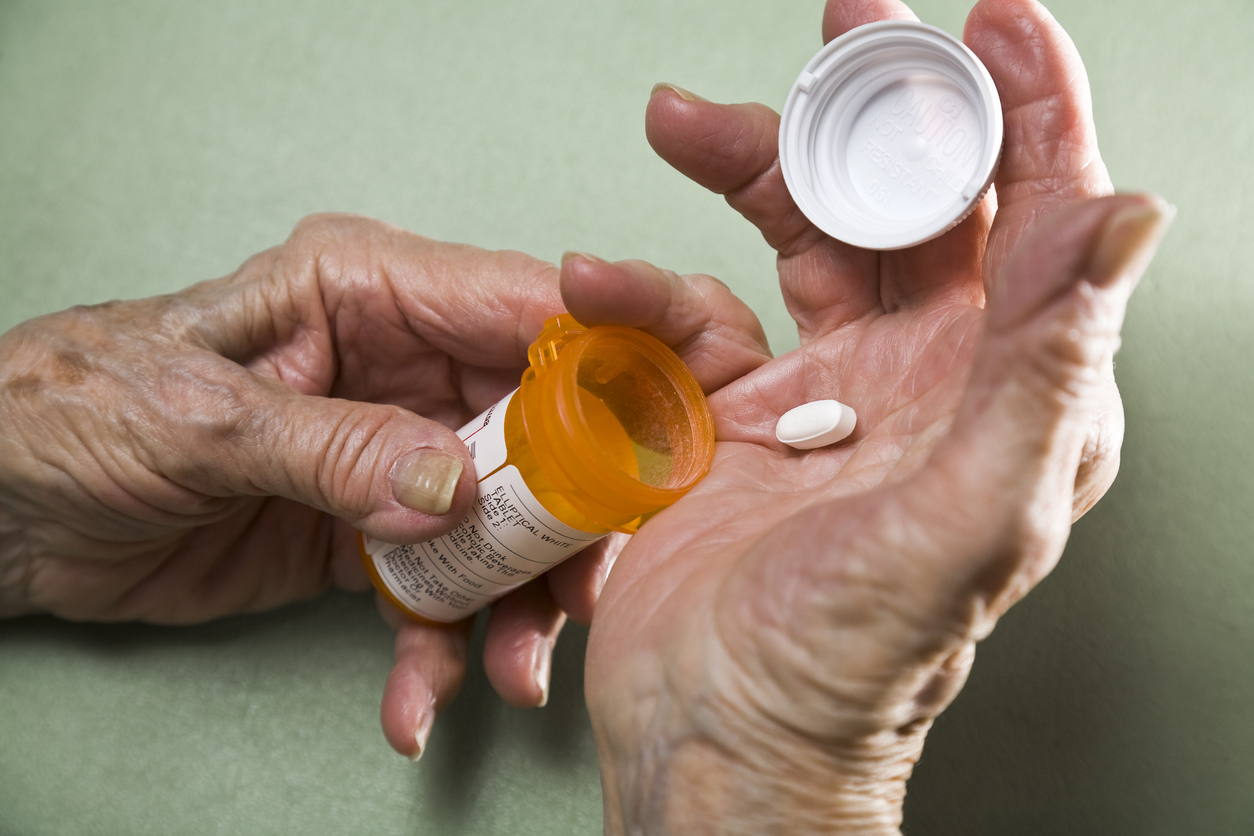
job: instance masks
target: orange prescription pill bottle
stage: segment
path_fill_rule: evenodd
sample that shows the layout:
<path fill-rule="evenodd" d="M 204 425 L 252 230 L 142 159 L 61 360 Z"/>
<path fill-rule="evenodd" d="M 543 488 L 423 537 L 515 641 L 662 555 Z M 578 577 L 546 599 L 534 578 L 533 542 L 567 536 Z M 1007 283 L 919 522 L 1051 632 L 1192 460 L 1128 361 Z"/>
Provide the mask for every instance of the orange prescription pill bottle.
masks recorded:
<path fill-rule="evenodd" d="M 622 326 L 582 326 L 566 313 L 550 319 L 529 350 L 530 366 L 523 375 L 520 387 L 458 431 L 474 459 L 478 490 L 472 510 L 451 533 L 416 545 L 395 545 L 360 536 L 361 555 L 376 587 L 399 608 L 422 621 L 453 622 L 466 617 L 612 531 L 634 532 L 649 516 L 674 503 L 707 473 L 715 451 L 713 422 L 703 392 L 682 361 L 661 342 L 639 330 Z"/>

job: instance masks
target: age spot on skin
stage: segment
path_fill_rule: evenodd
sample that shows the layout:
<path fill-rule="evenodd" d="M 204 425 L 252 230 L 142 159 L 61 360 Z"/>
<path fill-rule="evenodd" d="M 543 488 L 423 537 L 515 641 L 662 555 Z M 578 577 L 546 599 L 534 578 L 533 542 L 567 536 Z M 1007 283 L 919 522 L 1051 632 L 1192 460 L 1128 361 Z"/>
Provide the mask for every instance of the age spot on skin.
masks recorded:
<path fill-rule="evenodd" d="M 89 373 L 95 371 L 95 366 L 86 356 L 79 352 L 71 351 L 63 351 L 56 354 L 54 374 L 57 381 L 67 385 L 81 385 L 86 379 Z"/>
<path fill-rule="evenodd" d="M 27 373 L 17 376 L 7 383 L 6 387 L 10 394 L 17 397 L 31 397 L 39 394 L 43 387 L 43 379 L 36 373 Z"/>

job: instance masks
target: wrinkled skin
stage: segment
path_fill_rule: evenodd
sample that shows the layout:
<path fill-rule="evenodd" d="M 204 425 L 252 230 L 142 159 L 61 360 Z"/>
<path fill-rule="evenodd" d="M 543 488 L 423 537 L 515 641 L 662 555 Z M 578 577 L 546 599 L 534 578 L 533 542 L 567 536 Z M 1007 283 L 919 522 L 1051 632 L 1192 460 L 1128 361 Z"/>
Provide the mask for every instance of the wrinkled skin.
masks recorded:
<path fill-rule="evenodd" d="M 76 620 L 191 623 L 310 598 L 330 588 L 369 589 L 356 547 L 356 529 L 393 542 L 416 542 L 443 533 L 463 517 L 473 496 L 473 464 L 453 431 L 515 387 L 542 320 L 562 310 L 560 268 L 522 254 L 434 242 L 369 219 L 319 215 L 303 221 L 285 244 L 250 259 L 235 274 L 168 296 L 75 309 L 32 320 L 0 337 L 0 617 L 41 611 Z M 765 361 L 766 341 L 754 315 L 721 284 L 705 276 L 679 277 L 629 262 L 616 269 L 635 301 L 621 311 L 675 347 L 711 391 Z M 496 604 L 483 660 L 492 683 L 507 701 L 523 707 L 546 699 L 550 653 L 567 613 L 586 622 L 609 565 L 610 550 L 593 548 Z M 420 755 L 436 710 L 456 692 L 465 669 L 469 623 L 440 628 L 412 623 L 384 604 L 384 615 L 398 630 L 396 665 L 385 690 L 382 721 L 389 741 L 405 755 Z M 463 467 L 448 513 L 428 514 L 399 503 L 389 479 L 394 462 L 417 451 L 453 456 Z M 598 298 L 572 278 L 564 282 L 583 299 Z"/>
<path fill-rule="evenodd" d="M 1033 0 L 983 0 L 969 16 L 964 38 L 996 79 L 1006 117 L 1006 148 L 993 193 L 969 219 L 939 239 L 902 251 L 879 253 L 843 246 L 808 224 L 786 192 L 776 154 L 777 115 L 761 105 L 717 106 L 678 88 L 658 87 L 649 103 L 646 126 L 652 147 L 678 170 L 725 197 L 776 247 L 781 285 L 803 346 L 713 394 L 720 446 L 712 472 L 692 493 L 652 521 L 625 547 L 600 597 L 588 645 L 586 693 L 601 756 L 607 834 L 899 833 L 905 784 L 932 721 L 962 688 L 979 638 L 1059 560 L 1071 523 L 1102 495 L 1116 474 L 1123 419 L 1111 363 L 1128 297 L 1169 219 L 1170 207 L 1147 196 L 1114 196 L 1096 146 L 1083 67 L 1064 31 Z M 828 449 L 802 453 L 785 448 L 772 438 L 775 419 L 800 402 L 831 397 L 856 407 L 860 422 L 850 439 Z M 823 25 L 827 40 L 863 22 L 911 14 L 895 0 L 831 1 Z"/>
<path fill-rule="evenodd" d="M 1096 145 L 1083 69 L 1067 37 L 1034 0 L 982 0 L 971 14 L 964 37 L 996 79 L 1006 115 L 1006 145 L 994 191 L 968 220 L 941 238 L 909 250 L 877 254 L 833 242 L 807 223 L 786 193 L 776 158 L 777 117 L 762 105 L 719 106 L 670 88 L 654 92 L 645 118 L 650 143 L 667 162 L 729 200 L 779 252 L 780 286 L 801 333 L 801 350 L 771 361 L 757 320 L 715 280 L 575 255 L 558 267 L 525 256 L 436 243 L 363 218 L 321 217 L 304 221 L 284 245 L 253 258 L 234 275 L 170 296 L 68 311 L 29 322 L 0 337 L 0 615 L 46 612 L 73 619 L 183 623 L 278 606 L 331 588 L 366 589 L 353 529 L 398 543 L 446 532 L 464 513 L 473 493 L 468 455 L 451 431 L 513 388 L 543 319 L 565 306 L 584 323 L 616 322 L 645 328 L 677 349 L 710 395 L 721 443 L 709 478 L 629 541 L 614 537 L 497 603 L 489 622 L 484 664 L 497 691 L 516 706 L 545 702 L 550 650 L 567 615 L 592 622 L 585 685 L 602 764 L 607 833 L 897 833 L 906 781 L 930 724 L 966 680 L 976 641 L 1057 562 L 1071 523 L 1105 492 L 1117 470 L 1123 419 L 1111 367 L 1127 299 L 1166 225 L 1168 208 L 1149 196 L 1113 196 Z M 398 631 L 396 663 L 383 696 L 383 731 L 398 752 L 420 755 L 436 712 L 455 693 L 466 666 L 466 625 L 439 628 L 408 622 L 384 607 Z M 803 401 L 830 396 L 856 407 L 860 423 L 849 440 L 804 454 L 779 446 L 771 432 L 779 414 Z M 457 457 L 464 468 L 447 514 L 403 506 L 389 482 L 394 462 L 417 451 Z M 823 23 L 828 40 L 859 23 L 910 14 L 894 0 L 831 1 Z"/>

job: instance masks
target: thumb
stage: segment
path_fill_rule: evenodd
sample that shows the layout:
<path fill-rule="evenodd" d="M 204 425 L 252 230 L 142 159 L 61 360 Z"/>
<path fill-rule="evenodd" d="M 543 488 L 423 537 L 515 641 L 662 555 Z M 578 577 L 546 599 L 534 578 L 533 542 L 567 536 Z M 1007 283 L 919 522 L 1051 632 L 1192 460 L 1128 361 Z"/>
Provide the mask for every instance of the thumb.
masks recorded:
<path fill-rule="evenodd" d="M 967 390 L 950 433 L 936 449 L 922 484 L 931 483 L 932 506 L 954 509 L 954 497 L 961 497 L 962 511 L 936 523 L 958 539 L 939 550 L 942 576 L 962 584 L 962 596 L 974 592 L 976 634 L 989 631 L 997 618 L 1055 566 L 1069 533 L 1077 473 L 1095 426 L 1102 426 L 1113 407 L 1120 428 L 1123 420 L 1112 369 L 1128 298 L 1170 224 L 1175 210 L 1156 196 L 1116 195 L 1075 204 L 1048 217 L 1018 246 L 1005 263 L 989 297 L 984 333 L 976 352 Z M 1117 467 L 1120 430 L 1104 455 L 1110 480 Z"/>
<path fill-rule="evenodd" d="M 209 495 L 269 495 L 287 498 L 323 511 L 387 542 L 410 543 L 440 535 L 460 519 L 474 495 L 474 467 L 467 450 L 452 430 L 397 406 L 302 395 L 272 379 L 258 375 L 214 355 L 194 381 L 180 375 L 174 385 L 196 390 L 200 397 L 186 397 L 187 393 L 166 392 L 161 401 L 180 405 L 179 415 L 153 425 L 174 427 L 155 448 L 158 470 L 177 483 Z"/>

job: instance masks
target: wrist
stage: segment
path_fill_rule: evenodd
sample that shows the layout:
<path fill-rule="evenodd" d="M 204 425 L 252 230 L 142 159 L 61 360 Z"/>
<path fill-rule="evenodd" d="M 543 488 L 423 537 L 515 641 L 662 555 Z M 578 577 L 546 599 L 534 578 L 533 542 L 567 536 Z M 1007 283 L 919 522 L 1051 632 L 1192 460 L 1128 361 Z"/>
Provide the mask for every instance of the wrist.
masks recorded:
<path fill-rule="evenodd" d="M 899 836 L 906 783 L 921 749 L 926 728 L 885 732 L 855 743 L 826 744 L 811 740 L 781 726 L 747 733 L 718 722 L 719 730 L 657 736 L 655 727 L 639 739 L 649 741 L 647 751 L 625 744 L 598 727 L 597 739 L 601 762 L 606 836 L 634 836 L 666 834 L 737 836 L 755 834 L 838 834 L 842 836 Z"/>
<path fill-rule="evenodd" d="M 17 366 L 12 361 L 12 331 L 0 336 L 0 425 L 9 431 L 0 435 L 0 619 L 34 612 L 34 608 L 29 604 L 30 552 L 26 529 L 21 520 L 17 510 L 21 495 L 17 465 L 25 456 L 25 450 L 20 446 L 19 417 L 14 408 L 12 391 L 15 387 L 10 370 Z M 19 377 L 17 388 L 22 385 Z"/>
<path fill-rule="evenodd" d="M 0 502 L 0 618 L 7 618 L 25 614 L 33 611 L 28 602 L 28 597 L 25 592 L 29 585 L 27 581 L 29 561 L 25 557 L 25 550 L 22 545 L 21 532 L 12 518 Z"/>
<path fill-rule="evenodd" d="M 0 439 L 0 619 L 34 612 L 34 608 L 29 604 L 30 552 L 26 529 L 15 510 L 12 474 L 7 465 L 13 460 L 4 441 Z"/>

